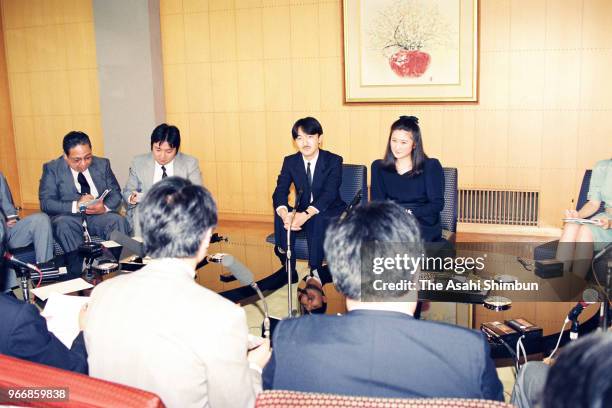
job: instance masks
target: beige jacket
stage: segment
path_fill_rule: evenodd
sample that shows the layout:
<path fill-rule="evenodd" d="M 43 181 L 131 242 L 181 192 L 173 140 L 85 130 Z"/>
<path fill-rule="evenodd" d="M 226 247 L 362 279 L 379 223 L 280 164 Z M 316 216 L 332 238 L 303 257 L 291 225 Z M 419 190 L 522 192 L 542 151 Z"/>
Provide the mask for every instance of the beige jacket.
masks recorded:
<path fill-rule="evenodd" d="M 261 374 L 249 367 L 247 359 L 247 324 L 243 309 L 194 282 L 194 271 L 177 259 L 155 260 L 139 271 L 108 280 L 97 286 L 92 293 L 85 333 L 90 376 L 96 377 L 132 386 L 153 392 L 160 396 L 167 407 L 253 407 L 256 394 L 261 390 Z"/>

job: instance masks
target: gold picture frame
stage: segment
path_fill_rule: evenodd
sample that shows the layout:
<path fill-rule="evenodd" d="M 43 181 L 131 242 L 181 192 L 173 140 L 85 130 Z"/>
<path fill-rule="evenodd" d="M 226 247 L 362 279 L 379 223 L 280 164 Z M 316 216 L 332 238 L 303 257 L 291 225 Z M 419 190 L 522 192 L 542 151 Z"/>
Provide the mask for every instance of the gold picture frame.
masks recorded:
<path fill-rule="evenodd" d="M 345 95 L 346 103 L 357 102 L 474 102 L 478 100 L 478 0 L 343 0 Z"/>

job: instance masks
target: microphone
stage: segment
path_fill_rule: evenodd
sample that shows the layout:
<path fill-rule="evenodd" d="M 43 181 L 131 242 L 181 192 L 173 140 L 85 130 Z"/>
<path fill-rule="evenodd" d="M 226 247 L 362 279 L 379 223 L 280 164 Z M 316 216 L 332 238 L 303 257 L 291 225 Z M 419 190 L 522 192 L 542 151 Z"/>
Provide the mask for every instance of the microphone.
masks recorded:
<path fill-rule="evenodd" d="M 593 258 L 593 262 L 595 261 L 604 255 L 608 250 L 612 248 L 612 243 L 608 243 L 605 247 L 596 254 Z"/>
<path fill-rule="evenodd" d="M 230 254 L 223 255 L 223 257 L 221 262 L 223 266 L 230 270 L 230 271 L 234 276 L 237 279 L 244 285 L 252 285 L 254 282 L 254 275 L 247 267 L 237 260 L 236 260 L 234 256 Z"/>
<path fill-rule="evenodd" d="M 578 318 L 579 316 L 587 306 L 596 302 L 590 300 L 597 299 L 597 292 L 590 288 L 583 291 L 583 301 L 578 302 L 569 312 L 566 319 L 566 323 L 571 322 L 571 327 L 569 335 L 570 340 L 576 340 L 579 335 L 579 325 Z"/>
<path fill-rule="evenodd" d="M 247 267 L 237 260 L 230 253 L 223 256 L 221 264 L 229 270 L 242 284 L 251 286 L 256 292 L 263 304 L 264 308 L 264 338 L 270 338 L 270 320 L 267 302 L 257 284 L 254 280 L 254 275 Z"/>
<path fill-rule="evenodd" d="M 344 220 L 353 209 L 353 208 L 359 204 L 362 198 L 362 192 L 363 191 L 359 190 L 351 202 L 343 212 L 340 216 L 339 220 L 341 221 Z"/>
<path fill-rule="evenodd" d="M 303 194 L 303 189 L 300 189 L 297 193 L 296 199 L 294 204 L 294 211 L 296 211 L 298 206 L 299 206 L 301 199 L 301 198 Z"/>
<path fill-rule="evenodd" d="M 590 304 L 589 303 L 584 301 L 580 301 L 571 309 L 567 316 L 567 320 L 573 322 L 578 320 L 578 316 L 581 314 L 585 307 L 586 307 Z"/>
<path fill-rule="evenodd" d="M 583 291 L 582 296 L 582 300 L 577 303 L 570 311 L 567 316 L 567 321 L 573 321 L 571 322 L 577 321 L 578 317 L 586 307 L 597 302 L 599 298 L 597 291 L 591 288 L 588 288 Z"/>
<path fill-rule="evenodd" d="M 228 237 L 221 236 L 221 235 L 217 233 L 213 233 L 210 239 L 210 244 L 213 244 L 219 242 L 227 242 L 229 241 Z"/>
<path fill-rule="evenodd" d="M 11 265 L 22 268 L 30 270 L 40 274 L 40 272 L 39 268 L 35 265 L 21 261 L 8 252 L 5 252 L 4 255 L 5 260 L 9 262 Z"/>
<path fill-rule="evenodd" d="M 115 229 L 111 234 L 110 239 L 116 242 L 121 245 L 130 252 L 135 255 L 141 258 L 145 256 L 144 247 L 142 243 Z"/>
<path fill-rule="evenodd" d="M 571 341 L 578 339 L 579 335 L 579 326 L 578 317 L 582 312 L 587 305 L 588 307 L 588 302 L 580 301 L 571 309 L 566 319 L 566 322 L 571 322 L 571 328 L 569 333 L 569 337 Z"/>

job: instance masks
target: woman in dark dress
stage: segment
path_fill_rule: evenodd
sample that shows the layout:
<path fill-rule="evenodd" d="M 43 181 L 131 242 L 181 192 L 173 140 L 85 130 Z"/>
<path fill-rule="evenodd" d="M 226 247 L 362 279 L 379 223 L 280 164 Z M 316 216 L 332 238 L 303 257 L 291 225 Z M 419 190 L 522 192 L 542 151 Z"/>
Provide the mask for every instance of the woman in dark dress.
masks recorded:
<path fill-rule="evenodd" d="M 440 162 L 434 158 L 428 158 L 424 151 L 418 119 L 413 116 L 401 116 L 391 127 L 385 154 L 383 159 L 374 161 L 371 166 L 371 200 L 391 200 L 411 211 L 418 221 L 421 229 L 422 237 L 425 242 L 436 242 L 443 241 L 440 220 L 440 213 L 444 205 L 444 174 Z"/>

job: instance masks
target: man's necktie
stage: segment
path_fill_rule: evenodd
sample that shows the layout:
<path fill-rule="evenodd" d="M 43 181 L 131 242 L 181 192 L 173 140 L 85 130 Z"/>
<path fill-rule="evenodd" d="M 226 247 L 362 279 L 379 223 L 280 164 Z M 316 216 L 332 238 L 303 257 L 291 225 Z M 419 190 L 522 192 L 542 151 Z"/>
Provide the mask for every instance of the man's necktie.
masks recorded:
<path fill-rule="evenodd" d="M 161 166 L 162 172 L 162 179 L 164 179 L 169 176 L 167 174 L 166 172 L 166 169 L 164 165 Z"/>
<path fill-rule="evenodd" d="M 81 195 L 90 194 L 91 194 L 91 191 L 90 186 L 83 173 L 79 172 L 77 178 L 78 183 L 79 183 L 81 188 L 80 191 Z"/>
<path fill-rule="evenodd" d="M 309 161 L 307 164 L 307 175 L 308 183 L 310 191 L 312 191 L 312 179 L 311 164 Z"/>

